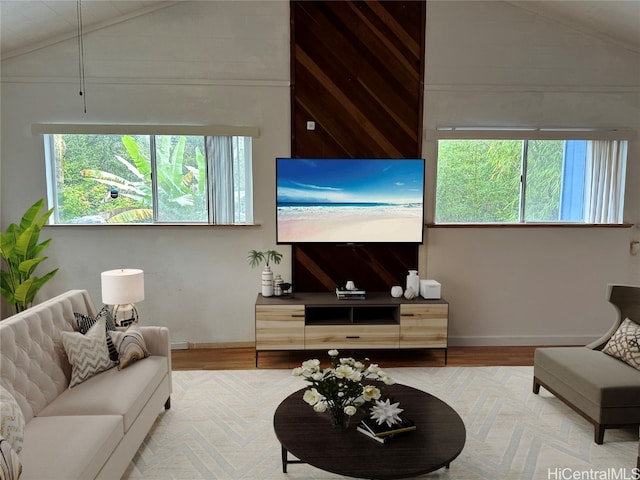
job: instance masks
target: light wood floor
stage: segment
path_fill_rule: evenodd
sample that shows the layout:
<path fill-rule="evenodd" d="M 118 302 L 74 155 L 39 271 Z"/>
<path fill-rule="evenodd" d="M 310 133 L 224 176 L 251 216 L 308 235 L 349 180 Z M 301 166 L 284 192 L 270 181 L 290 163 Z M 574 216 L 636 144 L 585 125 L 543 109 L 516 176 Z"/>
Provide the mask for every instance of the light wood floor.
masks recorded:
<path fill-rule="evenodd" d="M 237 348 L 199 349 L 172 350 L 172 360 L 173 370 L 223 370 L 256 369 L 256 351 L 252 348 Z M 535 346 L 510 346 L 508 347 L 449 347 L 447 366 L 532 366 Z M 360 360 L 368 359 L 386 368 L 409 366 L 445 366 L 444 351 L 440 350 L 392 350 L 346 351 L 339 352 L 344 356 L 352 356 Z M 287 369 L 299 366 L 302 361 L 311 358 L 328 359 L 327 351 L 260 352 L 258 362 L 258 368 Z"/>

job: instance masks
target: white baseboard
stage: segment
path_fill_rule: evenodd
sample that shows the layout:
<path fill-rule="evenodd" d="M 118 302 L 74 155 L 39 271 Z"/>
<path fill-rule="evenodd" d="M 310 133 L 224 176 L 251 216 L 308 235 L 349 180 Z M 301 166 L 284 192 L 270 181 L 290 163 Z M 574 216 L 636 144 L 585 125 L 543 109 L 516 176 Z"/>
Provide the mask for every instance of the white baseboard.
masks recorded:
<path fill-rule="evenodd" d="M 189 346 L 188 342 L 184 341 L 178 341 L 174 342 L 171 342 L 171 350 L 184 350 L 189 349 Z"/>
<path fill-rule="evenodd" d="M 451 347 L 459 346 L 463 347 L 470 346 L 531 346 L 586 345 L 600 338 L 600 336 L 558 336 L 553 335 L 549 336 L 448 336 L 448 345 Z"/>

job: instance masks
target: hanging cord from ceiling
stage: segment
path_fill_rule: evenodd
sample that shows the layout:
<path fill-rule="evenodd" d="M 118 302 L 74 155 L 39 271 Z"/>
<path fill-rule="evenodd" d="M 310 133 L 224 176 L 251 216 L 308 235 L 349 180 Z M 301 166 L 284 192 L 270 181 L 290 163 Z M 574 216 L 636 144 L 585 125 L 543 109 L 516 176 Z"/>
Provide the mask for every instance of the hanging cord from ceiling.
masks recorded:
<path fill-rule="evenodd" d="M 82 15 L 82 0 L 77 0 L 77 22 L 78 28 L 77 32 L 78 50 L 79 83 L 79 94 L 83 100 L 84 113 L 87 113 L 86 102 L 86 86 L 85 75 L 84 52 L 83 24 Z"/>

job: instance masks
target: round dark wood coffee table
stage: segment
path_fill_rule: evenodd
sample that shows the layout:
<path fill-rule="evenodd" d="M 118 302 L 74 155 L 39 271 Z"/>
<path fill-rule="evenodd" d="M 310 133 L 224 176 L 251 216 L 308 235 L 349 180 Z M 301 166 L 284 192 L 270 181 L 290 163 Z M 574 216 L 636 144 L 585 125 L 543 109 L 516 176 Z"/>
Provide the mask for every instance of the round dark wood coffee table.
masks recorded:
<path fill-rule="evenodd" d="M 283 473 L 287 471 L 287 464 L 306 463 L 326 471 L 351 477 L 371 479 L 392 479 L 414 477 L 448 466 L 461 452 L 465 444 L 466 434 L 464 423 L 455 410 L 441 400 L 427 393 L 411 387 L 396 384 L 384 388 L 383 394 L 399 402 L 406 416 L 415 422 L 417 429 L 397 436 L 383 445 L 357 431 L 355 427 L 362 415 L 355 415 L 349 428 L 343 431 L 334 429 L 328 413 L 316 413 L 302 398 L 305 388 L 290 395 L 278 407 L 274 415 L 274 429 L 282 448 Z M 288 460 L 289 452 L 300 460 Z"/>

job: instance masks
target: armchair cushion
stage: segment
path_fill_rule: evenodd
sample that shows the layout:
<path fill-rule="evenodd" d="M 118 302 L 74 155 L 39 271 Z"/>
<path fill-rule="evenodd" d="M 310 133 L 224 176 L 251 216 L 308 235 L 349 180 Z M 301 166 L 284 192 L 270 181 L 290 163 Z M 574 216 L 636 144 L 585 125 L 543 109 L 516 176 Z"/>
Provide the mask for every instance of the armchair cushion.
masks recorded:
<path fill-rule="evenodd" d="M 602 351 L 622 361 L 635 368 L 640 370 L 640 325 L 639 325 L 627 318 L 622 323 L 604 347 Z"/>
<path fill-rule="evenodd" d="M 566 396 L 570 396 L 569 391 L 575 392 L 576 398 L 571 398 L 574 404 L 578 403 L 582 410 L 587 410 L 589 414 L 601 421 L 600 414 L 590 410 L 589 404 L 598 409 L 602 407 L 613 408 L 625 407 L 637 410 L 640 416 L 640 384 L 637 370 L 630 367 L 616 359 L 599 351 L 581 347 L 549 347 L 536 349 L 534 356 L 534 374 L 557 388 L 561 388 Z"/>

